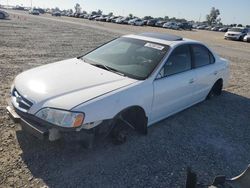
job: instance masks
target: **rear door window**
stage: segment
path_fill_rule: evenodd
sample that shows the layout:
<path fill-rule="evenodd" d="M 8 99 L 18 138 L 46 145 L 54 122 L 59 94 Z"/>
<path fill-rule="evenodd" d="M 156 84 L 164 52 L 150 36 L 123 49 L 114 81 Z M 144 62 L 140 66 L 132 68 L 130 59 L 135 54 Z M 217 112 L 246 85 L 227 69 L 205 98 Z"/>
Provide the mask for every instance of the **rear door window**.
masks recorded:
<path fill-rule="evenodd" d="M 194 63 L 194 67 L 196 68 L 204 66 L 211 64 L 215 62 L 215 59 L 213 55 L 205 46 L 197 44 L 191 45 L 192 47 L 193 57 Z"/>

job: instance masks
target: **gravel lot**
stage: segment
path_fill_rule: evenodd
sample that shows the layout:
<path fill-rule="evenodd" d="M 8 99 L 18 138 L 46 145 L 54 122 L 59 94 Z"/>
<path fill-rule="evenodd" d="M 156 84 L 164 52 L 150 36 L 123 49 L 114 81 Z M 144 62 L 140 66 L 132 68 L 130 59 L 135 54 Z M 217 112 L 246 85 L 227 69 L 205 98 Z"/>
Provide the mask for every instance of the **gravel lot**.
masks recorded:
<path fill-rule="evenodd" d="M 224 174 L 229 177 L 238 175 L 250 162 L 250 44 L 246 43 L 223 40 L 223 33 L 204 31 L 174 31 L 157 28 L 145 27 L 137 27 L 95 22 L 80 19 L 68 18 L 54 18 L 50 16 L 33 16 L 24 14 L 20 12 L 12 12 L 10 20 L 0 20 L 0 148 L 0 187 L 128 187 L 184 187 L 186 175 L 186 167 L 191 166 L 199 175 L 199 182 L 207 183 L 212 180 L 215 175 Z M 91 150 L 84 149 L 76 143 L 64 141 L 53 143 L 45 142 L 38 140 L 32 136 L 23 132 L 18 124 L 14 124 L 8 117 L 5 111 L 6 101 L 12 81 L 17 74 L 27 69 L 80 55 L 107 41 L 126 33 L 137 33 L 147 31 L 168 32 L 203 41 L 222 56 L 230 60 L 232 76 L 229 86 L 220 97 L 199 104 L 162 121 L 149 128 L 149 135 L 141 136 L 130 132 L 127 143 L 115 147 L 108 139 Z"/>

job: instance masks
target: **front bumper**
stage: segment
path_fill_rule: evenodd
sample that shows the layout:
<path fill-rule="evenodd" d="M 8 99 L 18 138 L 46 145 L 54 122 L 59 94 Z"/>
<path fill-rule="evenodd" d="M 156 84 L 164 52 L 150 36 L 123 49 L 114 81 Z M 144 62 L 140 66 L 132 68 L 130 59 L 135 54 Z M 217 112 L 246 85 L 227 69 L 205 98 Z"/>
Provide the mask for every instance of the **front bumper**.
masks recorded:
<path fill-rule="evenodd" d="M 239 40 L 240 38 L 240 36 L 236 36 L 228 35 L 223 37 L 226 39 L 235 40 Z"/>
<path fill-rule="evenodd" d="M 33 115 L 26 113 L 22 112 L 15 108 L 11 105 L 10 105 L 6 107 L 7 112 L 10 118 L 16 123 L 20 123 L 22 129 L 38 138 L 42 140 L 46 140 L 48 139 L 52 141 L 59 139 L 62 136 L 70 135 L 75 134 L 71 137 L 83 138 L 86 134 L 92 134 L 94 131 L 94 129 L 86 130 L 85 129 L 69 128 L 60 127 L 56 125 L 51 124 L 45 121 L 40 119 Z M 59 138 L 58 134 L 59 135 L 61 136 Z"/>
<path fill-rule="evenodd" d="M 49 130 L 43 127 L 32 124 L 32 122 L 24 119 L 19 116 L 16 112 L 13 107 L 9 106 L 7 106 L 6 109 L 9 116 L 15 123 L 20 123 L 23 129 L 28 132 L 40 139 L 43 139 L 41 140 L 48 138 Z"/>

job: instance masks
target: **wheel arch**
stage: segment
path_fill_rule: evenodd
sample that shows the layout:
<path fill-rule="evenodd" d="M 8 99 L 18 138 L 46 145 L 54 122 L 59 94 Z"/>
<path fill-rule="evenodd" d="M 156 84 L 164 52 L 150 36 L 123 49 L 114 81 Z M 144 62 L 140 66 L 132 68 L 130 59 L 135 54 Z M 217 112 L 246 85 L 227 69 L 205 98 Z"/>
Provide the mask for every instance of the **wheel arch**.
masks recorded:
<path fill-rule="evenodd" d="M 147 130 L 148 118 L 146 112 L 143 107 L 142 107 L 138 105 L 132 105 L 134 106 L 129 106 L 125 108 L 115 115 L 114 119 L 120 119 L 121 117 L 123 118 L 130 123 L 133 124 L 136 131 L 143 134 L 147 134 Z"/>

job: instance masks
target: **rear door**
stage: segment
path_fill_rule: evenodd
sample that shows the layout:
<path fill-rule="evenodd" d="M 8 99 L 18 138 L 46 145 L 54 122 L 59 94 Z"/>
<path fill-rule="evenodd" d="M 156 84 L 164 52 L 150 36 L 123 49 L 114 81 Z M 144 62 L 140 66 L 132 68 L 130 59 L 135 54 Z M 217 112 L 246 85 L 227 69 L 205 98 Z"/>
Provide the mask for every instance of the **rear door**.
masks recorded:
<path fill-rule="evenodd" d="M 193 93 L 194 96 L 196 101 L 200 101 L 205 99 L 214 83 L 216 82 L 219 73 L 218 71 L 218 67 L 216 66 L 215 59 L 213 55 L 208 48 L 200 44 L 192 44 L 191 46 L 192 52 L 193 66 L 196 76 L 196 81 Z"/>
<path fill-rule="evenodd" d="M 158 79 L 154 80 L 153 87 L 154 85 L 154 96 L 152 108 L 152 121 L 155 122 L 177 112 L 189 106 L 194 103 L 193 94 L 194 85 L 196 80 L 194 71 L 191 67 L 191 53 L 189 45 L 182 45 L 173 50 L 173 51 L 164 66 L 161 70 L 158 76 Z"/>

